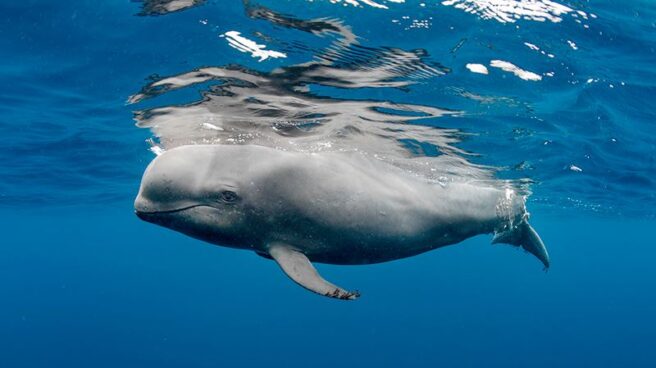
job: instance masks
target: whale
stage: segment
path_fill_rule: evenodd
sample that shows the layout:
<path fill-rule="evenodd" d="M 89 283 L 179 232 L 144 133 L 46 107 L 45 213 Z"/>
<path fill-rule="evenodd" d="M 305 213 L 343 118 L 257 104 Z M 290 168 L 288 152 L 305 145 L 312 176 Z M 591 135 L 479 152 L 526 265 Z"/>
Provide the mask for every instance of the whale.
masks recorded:
<path fill-rule="evenodd" d="M 155 158 L 145 170 L 134 206 L 136 214 L 140 219 L 215 245 L 248 250 L 275 261 L 290 279 L 312 292 L 337 299 L 352 300 L 359 297 L 361 293 L 342 288 L 324 279 L 312 264 L 359 265 L 379 263 L 413 256 L 441 247 L 459 243 L 468 238 L 481 234 L 493 234 L 492 243 L 503 243 L 519 247 L 538 258 L 546 269 L 550 264 L 549 255 L 542 240 L 530 224 L 524 196 L 498 183 L 455 181 L 442 185 L 425 180 L 396 166 L 357 152 L 295 152 L 255 145 L 197 145 L 181 146 L 168 150 Z"/>

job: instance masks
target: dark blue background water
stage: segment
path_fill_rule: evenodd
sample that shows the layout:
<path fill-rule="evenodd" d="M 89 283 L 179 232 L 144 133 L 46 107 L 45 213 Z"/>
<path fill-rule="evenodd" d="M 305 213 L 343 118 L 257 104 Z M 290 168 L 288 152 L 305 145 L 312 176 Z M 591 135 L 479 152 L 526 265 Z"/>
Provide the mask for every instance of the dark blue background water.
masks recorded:
<path fill-rule="evenodd" d="M 312 295 L 289 281 L 273 263 L 250 253 L 210 246 L 138 220 L 131 211 L 142 170 L 153 157 L 144 141 L 151 133 L 134 127 L 128 97 L 141 89 L 150 75 L 175 75 L 203 66 L 237 64 L 263 71 L 308 60 L 312 53 L 288 52 L 288 58 L 261 62 L 229 47 L 218 35 L 235 29 L 252 38 L 255 31 L 306 44 L 325 41 L 246 17 L 241 1 L 212 2 L 186 11 L 159 16 L 138 16 L 142 3 L 123 1 L 21 1 L 0 4 L 0 214 L 0 367 L 68 367 L 353 366 L 538 367 L 547 366 L 650 367 L 656 365 L 656 339 L 654 247 L 655 108 L 655 7 L 648 1 L 610 2 L 568 2 L 569 6 L 599 16 L 585 29 L 567 14 L 560 23 L 527 21 L 503 24 L 435 3 L 398 5 L 387 10 L 336 6 L 327 2 L 267 2 L 268 7 L 305 19 L 329 16 L 345 21 L 366 45 L 426 49 L 431 59 L 451 69 L 451 73 L 405 90 L 325 91 L 329 94 L 427 104 L 465 111 L 464 117 L 443 120 L 439 124 L 478 134 L 461 145 L 482 155 L 477 162 L 506 168 L 524 162 L 521 170 L 507 170 L 499 175 L 531 178 L 535 182 L 529 204 L 534 225 L 549 248 L 554 266 L 545 274 L 536 260 L 508 246 L 491 246 L 484 236 L 413 258 L 380 265 L 351 267 L 319 266 L 326 279 L 363 291 L 363 298 L 349 304 Z M 492 59 L 509 60 L 529 70 L 554 71 L 553 77 L 530 83 L 491 68 L 488 77 L 467 72 L 463 65 Z M 393 28 L 390 20 L 433 17 L 431 29 Z M 480 95 L 511 99 L 512 103 L 486 104 L 462 97 L 462 90 Z M 180 103 L 197 97 L 194 90 L 184 95 L 164 96 L 154 104 Z M 527 48 L 522 42 L 534 43 L 557 55 L 551 60 Z M 579 50 L 573 50 L 565 41 L 574 40 Z M 268 44 L 281 50 L 281 41 Z"/>

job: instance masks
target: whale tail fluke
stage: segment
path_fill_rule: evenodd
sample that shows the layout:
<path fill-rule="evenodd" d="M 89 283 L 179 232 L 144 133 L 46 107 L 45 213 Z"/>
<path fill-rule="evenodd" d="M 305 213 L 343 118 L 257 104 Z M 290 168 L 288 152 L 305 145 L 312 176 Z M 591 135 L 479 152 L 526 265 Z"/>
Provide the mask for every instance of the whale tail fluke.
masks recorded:
<path fill-rule="evenodd" d="M 501 231 L 495 233 L 492 243 L 504 243 L 522 247 L 523 249 L 537 257 L 543 264 L 546 270 L 550 267 L 550 262 L 548 252 L 540 237 L 530 224 L 524 218 L 520 223 L 509 227 Z"/>

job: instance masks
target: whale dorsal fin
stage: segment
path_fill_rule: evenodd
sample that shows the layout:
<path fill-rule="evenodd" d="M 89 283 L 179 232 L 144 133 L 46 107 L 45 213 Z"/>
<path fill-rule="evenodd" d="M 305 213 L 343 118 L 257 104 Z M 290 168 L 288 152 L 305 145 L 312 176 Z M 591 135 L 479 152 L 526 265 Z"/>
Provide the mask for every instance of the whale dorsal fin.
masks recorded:
<path fill-rule="evenodd" d="M 348 300 L 354 300 L 360 295 L 357 291 L 351 292 L 345 290 L 323 279 L 306 256 L 302 253 L 283 243 L 274 243 L 269 246 L 269 254 L 278 264 L 285 273 L 294 281 L 305 288 L 318 294 L 339 299 Z"/>

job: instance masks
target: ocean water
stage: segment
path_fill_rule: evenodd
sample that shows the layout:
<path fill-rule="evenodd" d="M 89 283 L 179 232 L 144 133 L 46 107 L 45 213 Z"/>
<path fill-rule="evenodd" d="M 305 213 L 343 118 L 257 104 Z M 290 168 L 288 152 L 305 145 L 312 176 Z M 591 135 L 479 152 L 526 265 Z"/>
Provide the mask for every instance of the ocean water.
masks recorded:
<path fill-rule="evenodd" d="M 0 155 L 0 367 L 300 367 L 365 366 L 386 367 L 656 367 L 656 272 L 651 263 L 656 254 L 652 232 L 656 224 L 656 70 L 656 5 L 650 1 L 450 0 L 446 1 L 338 0 L 231 1 L 225 0 L 66 1 L 25 0 L 0 2 L 0 132 L 4 138 Z M 490 244 L 491 236 L 480 236 L 411 258 L 369 266 L 316 266 L 327 279 L 362 292 L 358 301 L 346 302 L 313 295 L 289 281 L 275 263 L 245 251 L 213 246 L 137 219 L 132 206 L 144 169 L 155 156 L 178 145 L 197 144 L 253 144 L 306 153 L 344 152 L 370 156 L 440 186 L 459 181 L 484 181 L 525 194 L 532 223 L 550 251 L 552 267 L 545 273 L 536 259 L 510 246 Z"/>

